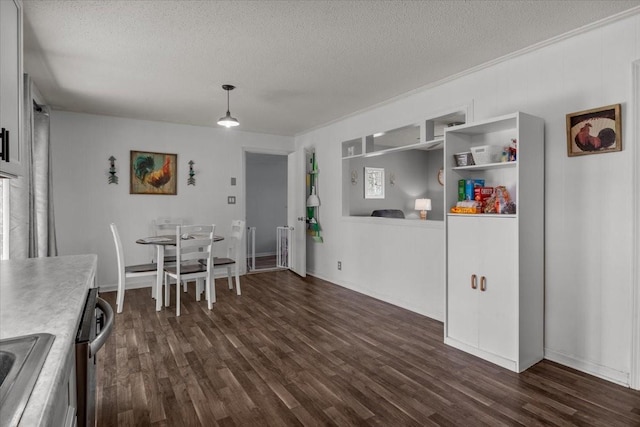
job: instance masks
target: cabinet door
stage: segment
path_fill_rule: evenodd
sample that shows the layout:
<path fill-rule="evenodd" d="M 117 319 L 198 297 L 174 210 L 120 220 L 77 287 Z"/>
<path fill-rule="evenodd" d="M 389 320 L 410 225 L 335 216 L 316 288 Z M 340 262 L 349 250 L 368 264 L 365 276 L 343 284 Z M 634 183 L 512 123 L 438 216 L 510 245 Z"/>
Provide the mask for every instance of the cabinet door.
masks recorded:
<path fill-rule="evenodd" d="M 0 160 L 0 172 L 16 176 L 21 174 L 22 152 L 20 148 L 20 142 L 22 133 L 20 124 L 21 90 L 22 84 L 21 45 L 22 35 L 20 2 L 10 1 L 0 1 L 0 127 L 9 132 L 9 153 L 7 161 Z M 4 154 L 4 150 L 0 149 Z"/>
<path fill-rule="evenodd" d="M 518 352 L 518 285 L 517 270 L 518 255 L 517 250 L 517 218 L 480 218 L 481 225 L 478 227 L 484 243 L 480 253 L 483 253 L 482 262 L 478 270 L 479 280 L 478 317 L 478 348 L 511 360 L 516 360 Z M 480 289 L 481 281 L 484 276 L 484 290 Z"/>
<path fill-rule="evenodd" d="M 473 347 L 478 347 L 478 306 L 479 288 L 472 289 L 472 275 L 476 274 L 476 284 L 479 284 L 478 270 L 480 263 L 479 241 L 477 237 L 478 229 L 478 220 L 474 217 L 449 217 L 447 228 L 447 336 Z"/>
<path fill-rule="evenodd" d="M 447 332 L 448 336 L 466 344 L 514 361 L 517 356 L 518 323 L 517 238 L 517 218 L 451 216 L 448 220 L 447 299 Z M 473 290 L 472 285 L 474 274 L 476 278 L 477 288 Z M 485 290 L 480 289 L 484 282 Z"/>

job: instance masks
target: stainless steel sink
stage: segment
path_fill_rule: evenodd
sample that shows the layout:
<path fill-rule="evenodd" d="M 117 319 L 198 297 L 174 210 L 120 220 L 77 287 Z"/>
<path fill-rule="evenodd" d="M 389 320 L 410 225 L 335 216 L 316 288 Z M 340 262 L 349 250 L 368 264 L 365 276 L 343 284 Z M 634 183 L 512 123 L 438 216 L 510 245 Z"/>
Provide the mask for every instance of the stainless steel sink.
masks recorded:
<path fill-rule="evenodd" d="M 6 379 L 15 363 L 16 358 L 14 354 L 9 352 L 4 351 L 0 351 L 0 387 L 4 382 L 5 378 Z"/>
<path fill-rule="evenodd" d="M 0 426 L 12 426 L 17 425 L 55 338 L 52 334 L 34 334 L 4 340 L 0 340 Z"/>

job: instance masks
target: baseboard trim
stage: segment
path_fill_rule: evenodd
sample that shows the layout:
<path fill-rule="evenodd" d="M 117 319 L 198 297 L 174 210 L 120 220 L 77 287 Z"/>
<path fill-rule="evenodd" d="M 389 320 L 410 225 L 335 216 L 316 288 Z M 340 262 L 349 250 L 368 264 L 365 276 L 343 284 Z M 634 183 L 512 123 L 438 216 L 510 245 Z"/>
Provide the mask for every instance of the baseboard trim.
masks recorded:
<path fill-rule="evenodd" d="M 137 282 L 133 283 L 127 283 L 125 290 L 128 290 L 144 288 L 150 288 L 156 283 L 144 282 Z M 99 288 L 101 292 L 113 292 L 117 291 L 117 284 L 108 284 L 106 285 L 100 285 Z"/>
<path fill-rule="evenodd" d="M 467 353 L 488 361 L 513 372 L 519 373 L 520 371 L 516 362 L 477 348 L 468 345 L 455 339 L 445 336 L 444 341 L 445 344 L 458 349 Z"/>
<path fill-rule="evenodd" d="M 256 253 L 255 256 L 256 258 L 261 257 L 274 256 L 278 253 L 274 252 L 263 252 L 259 253 Z"/>
<path fill-rule="evenodd" d="M 390 298 L 386 295 L 382 295 L 374 293 L 370 293 L 359 287 L 355 284 L 347 281 L 337 281 L 317 274 L 311 270 L 307 270 L 307 275 L 315 277 L 359 293 L 381 301 L 413 312 L 443 323 L 444 316 L 437 313 L 428 313 L 415 306 L 406 303 L 402 301 Z"/>
<path fill-rule="evenodd" d="M 623 372 L 592 362 L 580 359 L 555 351 L 545 348 L 544 357 L 549 360 L 574 369 L 623 386 L 630 387 L 630 374 L 627 372 Z"/>

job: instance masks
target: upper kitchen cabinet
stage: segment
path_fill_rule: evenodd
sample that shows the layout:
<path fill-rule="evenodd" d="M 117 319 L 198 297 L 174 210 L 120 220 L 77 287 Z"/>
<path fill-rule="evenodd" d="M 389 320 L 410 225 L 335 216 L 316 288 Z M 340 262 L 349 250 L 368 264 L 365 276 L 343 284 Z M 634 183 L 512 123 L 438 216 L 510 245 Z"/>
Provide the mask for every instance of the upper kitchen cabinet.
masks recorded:
<path fill-rule="evenodd" d="M 0 156 L 0 177 L 16 177 L 22 174 L 24 158 L 21 145 L 22 139 L 22 89 L 23 85 L 22 70 L 22 4 L 20 0 L 0 1 L 0 125 L 1 129 Z"/>

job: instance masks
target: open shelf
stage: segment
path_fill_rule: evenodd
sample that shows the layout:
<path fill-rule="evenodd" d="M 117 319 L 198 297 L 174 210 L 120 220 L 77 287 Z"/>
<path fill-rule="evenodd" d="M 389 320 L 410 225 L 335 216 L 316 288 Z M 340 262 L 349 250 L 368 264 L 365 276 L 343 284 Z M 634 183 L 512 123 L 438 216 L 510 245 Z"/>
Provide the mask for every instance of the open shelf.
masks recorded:
<path fill-rule="evenodd" d="M 454 216 L 459 217 L 475 217 L 492 218 L 490 217 L 499 218 L 516 218 L 518 214 L 471 214 L 451 213 L 447 213 L 447 216 L 452 217 Z"/>
<path fill-rule="evenodd" d="M 479 165 L 452 167 L 451 169 L 455 171 L 461 171 L 466 170 L 475 171 L 473 170 L 480 171 L 498 169 L 504 169 L 513 168 L 517 166 L 517 161 L 512 161 L 510 162 L 505 162 L 491 163 Z"/>

